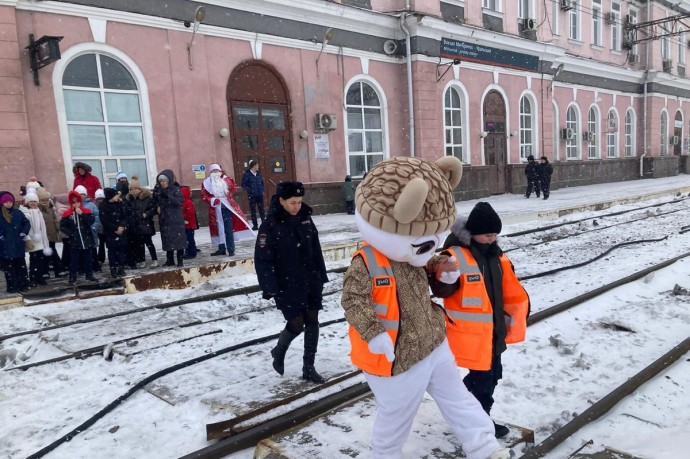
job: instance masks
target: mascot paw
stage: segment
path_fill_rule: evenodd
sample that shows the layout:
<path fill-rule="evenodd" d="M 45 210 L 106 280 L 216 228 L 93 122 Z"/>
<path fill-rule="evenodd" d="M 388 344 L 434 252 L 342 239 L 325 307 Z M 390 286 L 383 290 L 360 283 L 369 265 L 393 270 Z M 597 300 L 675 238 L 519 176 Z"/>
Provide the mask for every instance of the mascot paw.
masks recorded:
<path fill-rule="evenodd" d="M 52 256 L 53 252 L 51 248 L 52 247 L 44 247 L 43 250 L 43 254 L 47 257 L 48 257 Z"/>
<path fill-rule="evenodd" d="M 452 284 L 456 282 L 460 276 L 460 271 L 457 264 L 455 257 L 450 257 L 442 263 L 438 265 L 436 273 L 436 277 L 438 281 L 448 284 Z"/>
<path fill-rule="evenodd" d="M 387 332 L 385 332 L 378 335 L 369 341 L 368 346 L 370 351 L 374 354 L 385 354 L 386 358 L 389 362 L 393 362 L 395 359 L 395 354 L 394 345 L 390 337 Z"/>

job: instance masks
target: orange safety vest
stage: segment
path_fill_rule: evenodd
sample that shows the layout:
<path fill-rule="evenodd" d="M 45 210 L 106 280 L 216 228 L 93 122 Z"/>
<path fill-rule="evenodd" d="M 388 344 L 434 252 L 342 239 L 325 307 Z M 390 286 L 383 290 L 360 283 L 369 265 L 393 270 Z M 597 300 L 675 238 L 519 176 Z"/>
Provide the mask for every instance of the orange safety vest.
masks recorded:
<path fill-rule="evenodd" d="M 395 279 L 389 260 L 382 254 L 366 242 L 353 256 L 353 260 L 357 256 L 362 256 L 372 280 L 372 298 L 376 314 L 395 345 L 396 342 L 400 318 Z M 374 354 L 370 352 L 367 341 L 364 340 L 354 327 L 350 325 L 349 334 L 351 345 L 351 361 L 355 366 L 368 373 L 379 376 L 392 376 L 393 362 L 388 362 L 384 354 Z"/>
<path fill-rule="evenodd" d="M 489 370 L 491 366 L 493 329 L 493 311 L 485 286 L 483 276 L 469 248 L 455 246 L 446 251 L 458 260 L 461 275 L 459 279 L 460 287 L 451 297 L 443 299 L 447 314 L 446 320 L 448 341 L 459 366 L 475 370 Z M 502 279 L 503 303 L 507 330 L 506 343 L 511 344 L 524 341 L 525 337 L 529 300 L 527 293 L 520 283 L 507 256 L 503 254 L 499 258 L 503 274 Z"/>

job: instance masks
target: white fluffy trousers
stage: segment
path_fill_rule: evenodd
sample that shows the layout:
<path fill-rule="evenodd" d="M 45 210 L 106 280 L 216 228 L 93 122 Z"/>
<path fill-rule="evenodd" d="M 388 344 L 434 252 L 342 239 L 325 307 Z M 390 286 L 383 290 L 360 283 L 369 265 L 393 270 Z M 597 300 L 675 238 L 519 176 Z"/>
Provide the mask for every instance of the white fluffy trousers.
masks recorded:
<path fill-rule="evenodd" d="M 453 356 L 446 340 L 428 356 L 403 373 L 392 377 L 381 377 L 365 373 L 366 380 L 375 396 L 377 408 L 377 414 L 373 429 L 372 446 L 374 459 L 401 459 L 403 446 L 411 430 L 414 419 L 426 391 L 435 400 L 444 418 L 461 444 L 468 459 L 485 459 L 501 447 L 495 438 L 494 424 L 474 396 L 467 390 L 461 378 Z"/>

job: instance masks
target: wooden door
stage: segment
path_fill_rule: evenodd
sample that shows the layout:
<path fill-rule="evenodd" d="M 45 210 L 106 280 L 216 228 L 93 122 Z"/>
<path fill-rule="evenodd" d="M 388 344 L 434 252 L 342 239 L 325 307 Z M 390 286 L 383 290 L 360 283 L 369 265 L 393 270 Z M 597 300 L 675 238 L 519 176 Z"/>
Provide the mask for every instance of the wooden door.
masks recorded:
<path fill-rule="evenodd" d="M 506 108 L 502 95 L 496 91 L 491 91 L 487 95 L 484 101 L 483 111 L 484 115 L 484 123 L 483 130 L 487 132 L 487 136 L 484 139 L 484 152 L 486 165 L 495 166 L 495 179 L 489 184 L 489 188 L 492 194 L 502 194 L 507 192 L 506 175 Z"/>

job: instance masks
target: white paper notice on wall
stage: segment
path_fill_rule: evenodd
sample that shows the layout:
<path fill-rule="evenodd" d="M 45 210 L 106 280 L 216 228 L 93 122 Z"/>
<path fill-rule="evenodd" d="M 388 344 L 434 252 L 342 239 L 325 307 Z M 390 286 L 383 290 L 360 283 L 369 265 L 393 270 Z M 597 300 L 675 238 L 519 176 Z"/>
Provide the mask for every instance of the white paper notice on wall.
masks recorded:
<path fill-rule="evenodd" d="M 329 159 L 329 141 L 328 134 L 314 134 L 314 138 L 315 156 L 316 159 Z"/>

